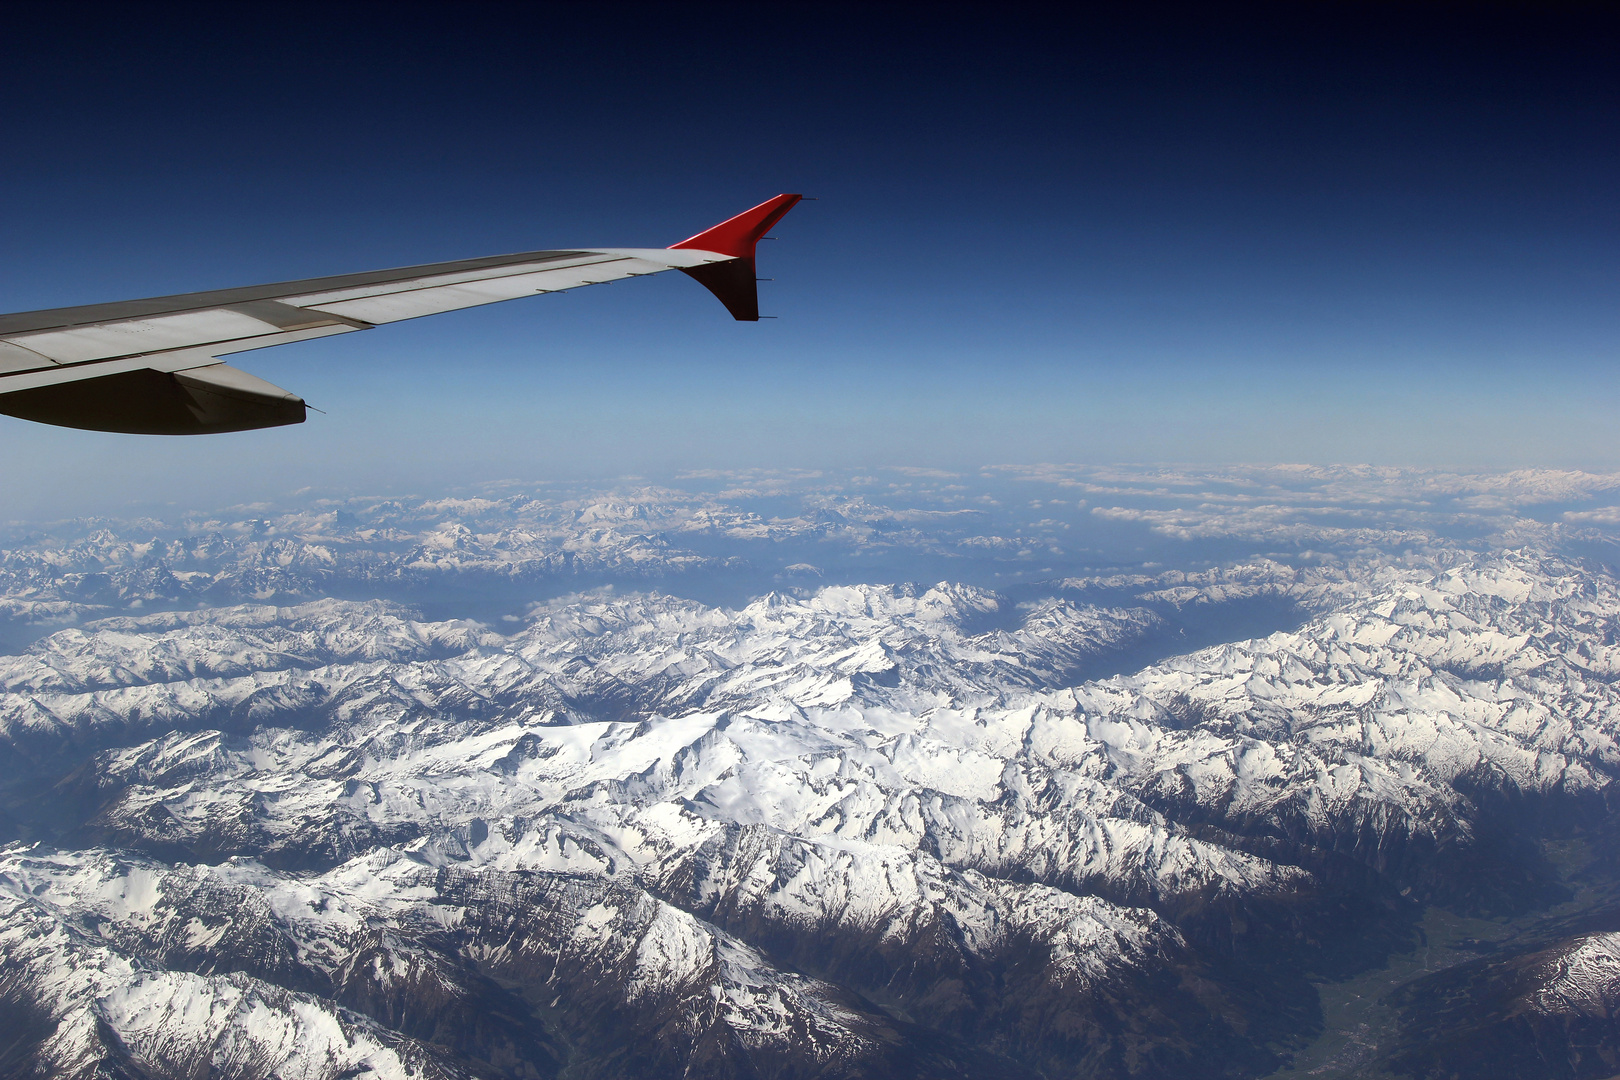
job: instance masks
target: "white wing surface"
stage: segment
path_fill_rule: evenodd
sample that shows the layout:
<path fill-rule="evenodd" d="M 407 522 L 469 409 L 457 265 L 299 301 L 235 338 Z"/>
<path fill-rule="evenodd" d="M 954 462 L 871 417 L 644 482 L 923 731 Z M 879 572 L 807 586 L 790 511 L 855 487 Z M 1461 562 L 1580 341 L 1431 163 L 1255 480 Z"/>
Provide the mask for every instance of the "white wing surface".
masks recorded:
<path fill-rule="evenodd" d="M 240 288 L 0 316 L 0 413 L 68 427 L 148 434 L 191 434 L 233 431 L 303 422 L 306 406 L 301 398 L 222 362 L 221 357 L 275 345 L 350 332 L 426 315 L 674 270 L 684 271 L 710 288 L 739 321 L 758 320 L 753 254 L 755 242 L 801 198 L 784 194 L 671 248 L 541 251 Z"/>

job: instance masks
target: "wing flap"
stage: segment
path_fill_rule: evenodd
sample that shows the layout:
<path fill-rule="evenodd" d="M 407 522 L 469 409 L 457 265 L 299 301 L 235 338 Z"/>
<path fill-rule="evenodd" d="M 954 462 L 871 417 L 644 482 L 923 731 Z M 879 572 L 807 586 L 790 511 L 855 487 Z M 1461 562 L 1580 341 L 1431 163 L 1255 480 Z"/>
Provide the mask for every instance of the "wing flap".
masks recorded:
<path fill-rule="evenodd" d="M 52 367 L 54 362 L 42 355 L 10 342 L 0 341 L 0 373 L 19 372 Z"/>
<path fill-rule="evenodd" d="M 542 262 L 520 262 L 501 266 L 441 274 L 426 274 L 382 282 L 372 282 L 353 287 L 308 293 L 290 293 L 282 298 L 284 302 L 302 307 L 323 306 L 330 303 L 390 295 L 405 292 L 508 277 L 553 272 L 562 273 L 601 262 L 608 258 L 604 253 L 571 252 L 567 259 L 548 259 Z"/>
<path fill-rule="evenodd" d="M 62 364 L 68 364 L 229 342 L 277 334 L 280 328 L 241 312 L 223 308 L 143 319 L 84 326 L 19 336 L 9 341 Z"/>
<path fill-rule="evenodd" d="M 662 272 L 729 258 L 709 252 L 669 252 L 654 250 L 617 250 L 592 253 L 592 257 L 576 259 L 560 265 L 507 267 L 474 273 L 427 277 L 324 294 L 288 296 L 285 303 L 377 324 L 391 322 L 512 299 Z"/>
<path fill-rule="evenodd" d="M 286 302 L 374 324 L 393 322 L 511 300 L 622 280 L 727 259 L 714 253 L 679 253 L 673 259 L 656 250 L 656 261 L 625 251 L 601 251 L 595 259 L 535 270 L 522 267 L 503 275 L 485 274 L 451 280 L 421 279 L 385 288 L 373 286 L 354 298 L 319 296 L 288 296 Z"/>
<path fill-rule="evenodd" d="M 375 324 L 386 323 L 459 309 L 623 279 L 660 270 L 664 267 L 641 269 L 626 265 L 628 259 L 587 265 L 435 286 L 426 286 L 348 300 L 326 301 L 309 305 L 312 310 L 329 312 Z M 298 297 L 297 302 L 307 304 L 307 300 Z"/>
<path fill-rule="evenodd" d="M 344 324 L 356 329 L 365 329 L 367 324 L 343 318 L 329 313 L 311 310 L 274 300 L 256 300 L 234 305 L 229 309 L 245 314 L 283 330 L 299 330 Z"/>

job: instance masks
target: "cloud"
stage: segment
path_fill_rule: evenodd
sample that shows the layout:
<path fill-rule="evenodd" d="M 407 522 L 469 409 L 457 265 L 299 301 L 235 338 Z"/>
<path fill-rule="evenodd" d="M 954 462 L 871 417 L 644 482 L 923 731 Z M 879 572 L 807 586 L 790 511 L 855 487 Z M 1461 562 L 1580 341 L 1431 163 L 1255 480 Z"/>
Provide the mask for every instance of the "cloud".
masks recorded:
<path fill-rule="evenodd" d="M 1565 511 L 1562 516 L 1563 520 L 1571 523 L 1603 525 L 1608 526 L 1620 526 L 1620 506 L 1609 506 L 1585 511 Z"/>

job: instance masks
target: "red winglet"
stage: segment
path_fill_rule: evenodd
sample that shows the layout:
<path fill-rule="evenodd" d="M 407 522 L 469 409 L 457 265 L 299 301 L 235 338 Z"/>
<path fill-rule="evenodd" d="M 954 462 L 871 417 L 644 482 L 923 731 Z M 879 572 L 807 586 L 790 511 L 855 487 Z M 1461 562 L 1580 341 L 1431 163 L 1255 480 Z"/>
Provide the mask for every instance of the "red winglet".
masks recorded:
<path fill-rule="evenodd" d="M 782 194 L 677 244 L 671 245 L 671 249 L 697 249 L 732 256 L 730 261 L 682 269 L 687 274 L 707 287 L 738 321 L 755 321 L 759 319 L 754 255 L 757 242 L 803 197 L 798 194 Z"/>
<path fill-rule="evenodd" d="M 690 238 L 670 246 L 671 249 L 695 249 L 712 251 L 738 258 L 752 258 L 758 241 L 803 197 L 798 194 L 782 194 Z"/>

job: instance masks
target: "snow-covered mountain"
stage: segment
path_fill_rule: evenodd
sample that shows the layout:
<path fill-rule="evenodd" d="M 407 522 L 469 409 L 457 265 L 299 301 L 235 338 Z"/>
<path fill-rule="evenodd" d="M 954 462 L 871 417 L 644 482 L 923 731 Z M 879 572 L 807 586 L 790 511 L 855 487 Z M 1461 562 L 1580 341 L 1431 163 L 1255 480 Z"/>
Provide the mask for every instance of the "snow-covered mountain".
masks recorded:
<path fill-rule="evenodd" d="M 1433 911 L 1506 920 L 1516 936 L 1380 1001 L 1400 1030 L 1357 1060 L 1383 1072 L 1438 1076 L 1428 1045 L 1490 1044 L 1501 1061 L 1529 1047 L 1572 1077 L 1608 1075 L 1613 887 L 1620 586 L 1599 561 L 1612 549 L 1614 476 L 1544 472 L 1475 476 L 1359 468 L 1218 470 L 1045 466 L 964 476 L 906 469 L 840 477 L 711 476 L 667 486 L 490 491 L 463 498 L 344 499 L 158 521 L 78 522 L 9 533 L 0 551 L 0 808 L 0 1075 L 253 1076 L 1266 1076 L 1317 1036 L 1322 981 L 1362 974 L 1425 939 Z M 1469 1011 L 1542 1019 L 1478 1026 Z M 938 586 L 871 585 L 923 572 Z"/>
<path fill-rule="evenodd" d="M 95 519 L 0 527 L 0 638 L 19 647 L 48 628 L 111 615 L 257 602 L 284 605 L 330 597 L 387 599 L 492 622 L 515 615 L 529 602 L 611 584 L 640 591 L 657 588 L 734 607 L 768 591 L 830 583 L 943 579 L 994 588 L 1061 580 L 1086 603 L 1135 583 L 1157 605 L 1283 593 L 1304 603 L 1346 598 L 1398 570 L 1443 570 L 1463 551 L 1577 544 L 1613 551 L 1620 476 L 1538 470 L 1484 476 L 1366 467 L 1209 469 L 1041 466 L 987 469 L 971 475 L 895 468 L 838 475 L 705 474 L 662 483 L 631 481 L 607 491 L 583 484 L 490 485 L 461 497 L 289 498 L 285 503 L 179 515 L 173 519 Z"/>
<path fill-rule="evenodd" d="M 382 601 L 232 606 L 107 619 L 54 633 L 0 664 L 0 746 L 12 843 L 0 855 L 8 1071 L 21 1075 L 549 1076 L 560 1075 L 1263 1076 L 1314 1030 L 1313 978 L 1345 970 L 1405 941 L 1425 903 L 1510 912 L 1540 904 L 1558 885 L 1501 825 L 1505 810 L 1556 823 L 1601 814 L 1620 766 L 1620 583 L 1590 565 L 1527 549 L 1312 577 L 1284 567 L 1107 584 L 1182 605 L 1231 603 L 1234 587 L 1291 590 L 1316 616 L 1296 629 L 1192 652 L 1097 681 L 1073 673 L 1160 628 L 1163 608 L 1076 603 L 1073 583 L 1021 608 L 975 586 L 830 586 L 721 609 L 657 593 L 578 595 L 536 605 L 509 634 L 469 621 L 430 621 Z M 1553 1011 L 1618 1000 L 1620 977 L 1593 936 L 1525 999 Z"/>

